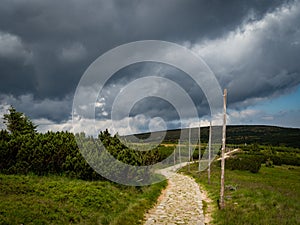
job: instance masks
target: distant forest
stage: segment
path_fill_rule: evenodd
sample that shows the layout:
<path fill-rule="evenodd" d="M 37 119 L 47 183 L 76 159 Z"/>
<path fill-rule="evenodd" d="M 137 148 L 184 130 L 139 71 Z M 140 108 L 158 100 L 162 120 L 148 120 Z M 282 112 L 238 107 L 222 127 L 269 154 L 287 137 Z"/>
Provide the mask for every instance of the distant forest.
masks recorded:
<path fill-rule="evenodd" d="M 227 126 L 226 131 L 226 143 L 239 145 L 240 144 L 256 144 L 278 146 L 284 146 L 289 147 L 300 148 L 300 128 L 286 128 L 273 126 L 255 125 L 236 125 L 234 126 Z M 165 137 L 164 142 L 167 143 L 173 143 L 177 141 L 180 135 L 181 129 L 177 129 L 175 130 L 168 130 Z M 208 142 L 208 127 L 201 127 L 201 141 Z M 149 137 L 150 133 L 144 133 L 142 134 L 136 134 L 135 136 L 140 139 L 143 139 Z M 159 136 L 159 132 L 154 136 Z M 197 128 L 191 128 L 194 129 L 199 129 Z"/>

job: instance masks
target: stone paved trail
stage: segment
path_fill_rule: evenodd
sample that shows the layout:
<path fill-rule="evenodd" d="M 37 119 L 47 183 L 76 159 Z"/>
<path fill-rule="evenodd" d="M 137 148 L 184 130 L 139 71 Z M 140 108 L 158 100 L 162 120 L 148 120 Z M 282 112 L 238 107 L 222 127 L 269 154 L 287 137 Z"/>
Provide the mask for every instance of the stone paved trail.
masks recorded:
<path fill-rule="evenodd" d="M 145 225 L 159 224 L 157 225 L 187 224 L 204 225 L 204 217 L 202 208 L 202 204 L 201 193 L 198 184 L 191 178 L 187 176 L 180 174 L 172 172 L 169 170 L 165 170 L 160 172 L 169 178 L 169 184 L 160 200 L 157 205 L 146 214 L 146 220 Z"/>

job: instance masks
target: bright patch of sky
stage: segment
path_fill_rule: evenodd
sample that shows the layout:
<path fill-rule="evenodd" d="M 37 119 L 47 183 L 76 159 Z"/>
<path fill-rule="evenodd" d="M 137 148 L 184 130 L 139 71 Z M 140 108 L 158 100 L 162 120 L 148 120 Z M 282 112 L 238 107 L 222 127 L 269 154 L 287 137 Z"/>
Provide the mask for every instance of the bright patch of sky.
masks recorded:
<path fill-rule="evenodd" d="M 277 98 L 267 100 L 260 103 L 253 107 L 255 108 L 255 109 L 263 111 L 267 113 L 272 113 L 270 114 L 276 113 L 280 113 L 278 112 L 285 111 L 300 110 L 300 84 L 295 90 L 288 94 L 283 95 Z"/>

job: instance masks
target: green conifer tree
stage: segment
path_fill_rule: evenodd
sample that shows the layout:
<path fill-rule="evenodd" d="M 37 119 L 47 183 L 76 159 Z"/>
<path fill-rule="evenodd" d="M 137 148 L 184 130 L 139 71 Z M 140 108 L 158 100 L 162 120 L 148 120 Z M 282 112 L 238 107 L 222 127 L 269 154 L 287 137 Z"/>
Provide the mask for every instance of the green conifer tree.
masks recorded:
<path fill-rule="evenodd" d="M 4 118 L 4 123 L 6 124 L 7 128 L 8 131 L 13 135 L 33 134 L 37 133 L 36 132 L 36 125 L 34 125 L 32 121 L 22 113 L 17 111 L 16 110 L 13 106 L 10 106 L 9 111 L 9 113 L 4 115 L 3 120 Z"/>

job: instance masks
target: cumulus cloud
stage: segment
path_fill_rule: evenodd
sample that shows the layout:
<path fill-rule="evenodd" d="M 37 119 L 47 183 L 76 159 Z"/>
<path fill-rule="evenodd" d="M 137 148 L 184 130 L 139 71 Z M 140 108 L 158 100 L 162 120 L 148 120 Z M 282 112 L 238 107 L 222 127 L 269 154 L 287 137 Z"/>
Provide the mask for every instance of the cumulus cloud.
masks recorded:
<path fill-rule="evenodd" d="M 71 97 L 67 97 L 63 99 L 50 99 L 36 100 L 32 94 L 27 94 L 16 97 L 12 95 L 0 95 L 0 103 L 4 108 L 0 111 L 4 111 L 5 107 L 12 105 L 19 111 L 24 113 L 31 118 L 35 119 L 42 118 L 49 119 L 56 122 L 62 122 L 61 118 L 64 118 L 66 114 L 70 118 L 70 112 L 72 104 Z"/>
<path fill-rule="evenodd" d="M 3 32 L 2 33 L 0 29 L 0 58 L 15 59 L 23 59 L 28 62 L 32 56 L 30 51 L 27 49 L 26 48 L 22 42 L 21 38 L 15 35 L 9 33 Z"/>
<path fill-rule="evenodd" d="M 126 135 L 130 134 L 143 133 L 141 132 L 152 131 L 150 132 L 165 130 L 166 126 L 162 120 L 158 118 L 151 118 L 141 114 L 133 117 L 127 117 L 120 120 L 114 120 L 110 119 L 104 120 L 97 120 L 86 118 L 75 118 L 64 121 L 60 123 L 44 118 L 34 119 L 33 121 L 38 127 L 38 132 L 47 132 L 48 130 L 55 131 L 70 131 L 76 133 L 85 132 L 87 135 L 96 136 L 98 135 L 100 131 L 104 131 L 106 128 L 112 134 Z"/>

